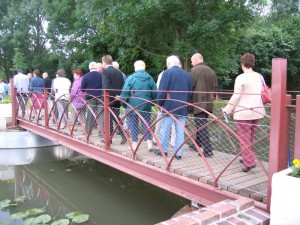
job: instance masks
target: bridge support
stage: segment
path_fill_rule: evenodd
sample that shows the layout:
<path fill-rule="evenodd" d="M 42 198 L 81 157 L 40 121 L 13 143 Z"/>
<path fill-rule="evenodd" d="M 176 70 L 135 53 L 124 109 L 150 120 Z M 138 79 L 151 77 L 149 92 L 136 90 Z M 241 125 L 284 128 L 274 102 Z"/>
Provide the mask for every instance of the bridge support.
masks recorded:
<path fill-rule="evenodd" d="M 272 84 L 271 88 L 272 92 L 271 114 L 270 135 L 270 148 L 269 157 L 268 180 L 267 209 L 270 213 L 271 190 L 272 175 L 277 172 L 287 168 L 288 162 L 288 139 L 289 133 L 287 117 L 288 113 L 286 108 L 287 102 L 286 90 L 287 72 L 287 59 L 280 58 L 276 58 L 272 60 Z"/>

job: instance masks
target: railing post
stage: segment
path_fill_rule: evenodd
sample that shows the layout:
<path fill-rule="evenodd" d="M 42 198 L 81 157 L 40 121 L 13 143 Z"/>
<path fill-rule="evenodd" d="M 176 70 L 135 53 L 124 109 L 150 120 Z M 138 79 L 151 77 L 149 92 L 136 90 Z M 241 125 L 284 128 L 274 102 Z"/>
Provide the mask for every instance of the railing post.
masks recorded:
<path fill-rule="evenodd" d="M 300 159 L 300 127 L 300 95 L 297 95 L 296 98 L 296 104 L 295 121 L 295 132 L 294 141 L 295 139 L 294 148 L 294 158 Z"/>
<path fill-rule="evenodd" d="M 17 121 L 16 118 L 18 113 L 17 110 L 17 104 L 16 95 L 16 91 L 14 87 L 14 79 L 12 78 L 10 78 L 10 85 L 11 95 L 12 111 L 12 122 L 11 126 L 15 126 L 17 125 Z"/>
<path fill-rule="evenodd" d="M 288 149 L 286 145 L 289 132 L 287 129 L 287 125 L 286 116 L 287 112 L 286 107 L 286 91 L 287 69 L 287 59 L 277 58 L 272 60 L 272 84 L 271 88 L 272 94 L 271 113 L 270 136 L 270 149 L 269 156 L 268 179 L 268 183 L 267 206 L 267 211 L 270 212 L 271 190 L 272 175 L 277 172 L 286 168 L 288 161 Z"/>
<path fill-rule="evenodd" d="M 105 144 L 104 146 L 105 150 L 110 150 L 110 119 L 109 104 L 110 100 L 109 95 L 109 91 L 107 90 L 103 90 L 104 106 L 104 136 Z"/>
<path fill-rule="evenodd" d="M 44 88 L 44 102 L 43 100 L 44 111 L 45 127 L 47 130 L 49 127 L 49 121 L 48 106 L 48 92 L 47 88 Z"/>

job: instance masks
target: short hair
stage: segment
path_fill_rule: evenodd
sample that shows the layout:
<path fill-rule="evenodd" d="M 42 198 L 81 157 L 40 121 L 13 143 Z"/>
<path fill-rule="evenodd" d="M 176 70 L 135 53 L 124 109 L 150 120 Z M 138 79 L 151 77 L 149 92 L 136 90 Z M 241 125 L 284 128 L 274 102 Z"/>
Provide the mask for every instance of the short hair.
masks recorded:
<path fill-rule="evenodd" d="M 191 57 L 197 60 L 199 62 L 203 62 L 204 60 L 203 56 L 201 54 L 197 52 L 198 53 L 196 53 Z"/>
<path fill-rule="evenodd" d="M 146 66 L 146 64 L 141 60 L 139 60 L 135 62 L 134 65 L 135 71 L 141 70 L 145 70 Z"/>
<path fill-rule="evenodd" d="M 81 69 L 77 69 L 73 71 L 73 75 L 75 73 L 79 76 L 81 76 L 79 77 L 83 76 L 83 73 Z"/>
<path fill-rule="evenodd" d="M 104 55 L 102 58 L 102 62 L 106 63 L 108 65 L 112 65 L 113 60 L 111 55 Z"/>
<path fill-rule="evenodd" d="M 40 71 L 37 69 L 33 71 L 33 75 L 34 73 L 37 77 L 38 76 L 40 75 Z"/>
<path fill-rule="evenodd" d="M 101 63 L 97 63 L 97 70 L 103 69 L 103 64 Z"/>
<path fill-rule="evenodd" d="M 179 57 L 175 55 L 172 55 L 168 57 L 166 61 L 168 69 L 169 68 L 173 66 L 179 66 L 181 65 Z"/>
<path fill-rule="evenodd" d="M 66 77 L 66 73 L 64 69 L 60 69 L 55 73 L 59 76 L 57 77 Z"/>
<path fill-rule="evenodd" d="M 119 69 L 119 63 L 117 61 L 113 61 L 112 64 L 114 68 Z"/>
<path fill-rule="evenodd" d="M 97 63 L 93 61 L 94 62 L 90 62 L 89 65 L 89 70 L 97 70 Z"/>
<path fill-rule="evenodd" d="M 249 53 L 246 53 L 241 57 L 240 62 L 240 63 L 244 65 L 244 67 L 249 68 L 253 68 L 255 65 L 255 56 L 253 54 Z"/>
<path fill-rule="evenodd" d="M 18 69 L 17 72 L 19 73 L 23 73 L 23 70 L 22 69 Z"/>

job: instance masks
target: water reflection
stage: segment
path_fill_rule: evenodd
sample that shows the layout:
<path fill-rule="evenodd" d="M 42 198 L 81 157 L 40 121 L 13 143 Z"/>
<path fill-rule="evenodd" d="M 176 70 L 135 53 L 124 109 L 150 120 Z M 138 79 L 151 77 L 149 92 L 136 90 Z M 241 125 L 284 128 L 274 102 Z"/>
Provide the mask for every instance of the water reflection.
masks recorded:
<path fill-rule="evenodd" d="M 22 165 L 36 163 L 41 163 L 58 160 L 66 159 L 71 157 L 74 153 L 71 149 L 61 146 L 54 142 L 45 138 L 30 132 L 1 132 L 0 139 L 0 165 Z"/>
<path fill-rule="evenodd" d="M 21 207 L 30 208 L 40 208 L 45 207 L 48 213 L 55 219 L 63 218 L 66 213 L 73 211 L 78 211 L 89 214 L 90 218 L 89 222 L 84 224 L 99 224 L 133 225 L 154 224 L 170 218 L 174 213 L 187 204 L 186 200 L 115 170 L 98 162 L 79 156 L 71 159 L 57 162 L 19 166 L 15 166 L 15 175 L 14 196 L 20 196 L 25 195 L 30 199 Z M 0 200 L 12 195 L 12 193 L 4 193 L 0 191 Z M 0 185 L 0 190 L 2 190 L 3 182 Z"/>

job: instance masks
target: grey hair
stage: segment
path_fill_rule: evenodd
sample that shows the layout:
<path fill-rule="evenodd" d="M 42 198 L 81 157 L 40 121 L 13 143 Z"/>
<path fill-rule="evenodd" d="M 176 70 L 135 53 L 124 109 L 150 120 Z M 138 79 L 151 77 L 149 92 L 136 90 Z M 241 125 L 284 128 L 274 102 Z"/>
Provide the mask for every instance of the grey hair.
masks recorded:
<path fill-rule="evenodd" d="M 97 70 L 97 63 L 93 61 L 94 62 L 90 62 L 89 65 L 89 70 L 93 71 L 91 70 Z"/>
<path fill-rule="evenodd" d="M 175 55 L 172 55 L 168 57 L 166 61 L 168 69 L 169 68 L 171 68 L 173 66 L 179 66 L 181 65 L 179 57 Z"/>

